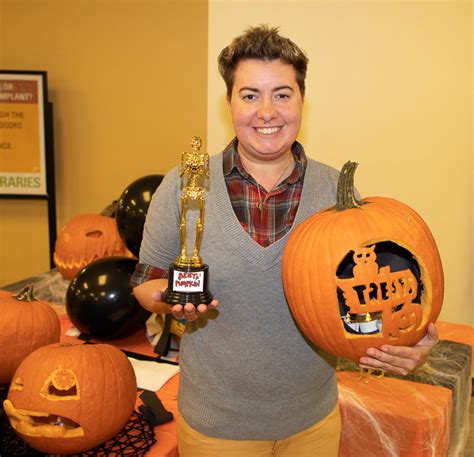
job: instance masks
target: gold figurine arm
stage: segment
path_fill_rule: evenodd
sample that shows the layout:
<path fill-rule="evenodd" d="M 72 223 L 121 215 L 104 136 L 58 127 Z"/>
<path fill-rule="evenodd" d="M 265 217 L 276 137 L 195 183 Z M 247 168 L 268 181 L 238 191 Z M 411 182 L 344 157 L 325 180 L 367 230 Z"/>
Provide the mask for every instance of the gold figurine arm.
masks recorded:
<path fill-rule="evenodd" d="M 185 172 L 186 166 L 186 153 L 184 152 L 182 152 L 181 157 L 181 161 L 179 169 L 179 177 L 182 177 Z"/>

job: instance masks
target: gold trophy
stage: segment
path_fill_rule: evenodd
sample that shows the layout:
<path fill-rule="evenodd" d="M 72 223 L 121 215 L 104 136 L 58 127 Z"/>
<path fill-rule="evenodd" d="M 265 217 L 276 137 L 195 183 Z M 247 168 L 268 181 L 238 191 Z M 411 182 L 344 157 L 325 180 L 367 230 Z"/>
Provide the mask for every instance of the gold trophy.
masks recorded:
<path fill-rule="evenodd" d="M 204 203 L 205 182 L 209 177 L 209 157 L 207 153 L 199 152 L 202 142 L 200 137 L 194 136 L 191 142 L 192 152 L 183 152 L 179 172 L 183 185 L 181 199 L 180 234 L 181 248 L 180 254 L 169 267 L 168 286 L 162 296 L 163 301 L 170 304 L 182 304 L 191 303 L 195 305 L 210 303 L 213 297 L 208 288 L 208 266 L 203 263 L 199 253 L 202 239 L 204 218 Z M 196 223 L 195 242 L 191 257 L 187 256 L 186 237 L 186 213 L 189 207 L 199 205 L 199 213 Z"/>

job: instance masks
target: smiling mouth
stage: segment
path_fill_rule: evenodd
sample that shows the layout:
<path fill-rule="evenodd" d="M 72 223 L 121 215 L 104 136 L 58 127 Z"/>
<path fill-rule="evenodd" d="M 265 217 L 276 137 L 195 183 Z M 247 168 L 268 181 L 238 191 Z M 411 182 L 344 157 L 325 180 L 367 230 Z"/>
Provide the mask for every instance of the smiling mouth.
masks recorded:
<path fill-rule="evenodd" d="M 79 437 L 84 435 L 84 430 L 80 425 L 70 419 L 55 415 L 51 415 L 46 413 L 34 412 L 16 408 L 11 401 L 7 399 L 3 404 L 5 411 L 9 418 L 12 426 L 19 433 L 29 436 L 35 436 L 59 438 L 66 438 Z"/>
<path fill-rule="evenodd" d="M 256 131 L 260 134 L 266 135 L 270 135 L 274 133 L 276 133 L 281 130 L 281 127 L 265 127 L 261 128 L 256 128 Z"/>

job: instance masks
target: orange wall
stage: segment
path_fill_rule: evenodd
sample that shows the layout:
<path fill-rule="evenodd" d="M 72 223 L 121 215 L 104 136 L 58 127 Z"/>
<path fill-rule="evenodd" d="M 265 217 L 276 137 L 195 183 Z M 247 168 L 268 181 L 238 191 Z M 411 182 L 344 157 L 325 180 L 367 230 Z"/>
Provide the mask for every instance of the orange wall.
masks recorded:
<path fill-rule="evenodd" d="M 49 96 L 54 106 L 54 117 L 58 230 L 73 216 L 80 213 L 99 212 L 116 199 L 130 182 L 146 174 L 164 173 L 179 162 L 181 151 L 189 149 L 191 137 L 198 134 L 206 140 L 207 68 L 207 28 L 208 6 L 206 0 L 116 0 L 0 0 L 0 67 L 4 69 L 25 70 L 44 70 L 48 72 Z M 0 286 L 49 269 L 46 201 L 0 200 Z"/>

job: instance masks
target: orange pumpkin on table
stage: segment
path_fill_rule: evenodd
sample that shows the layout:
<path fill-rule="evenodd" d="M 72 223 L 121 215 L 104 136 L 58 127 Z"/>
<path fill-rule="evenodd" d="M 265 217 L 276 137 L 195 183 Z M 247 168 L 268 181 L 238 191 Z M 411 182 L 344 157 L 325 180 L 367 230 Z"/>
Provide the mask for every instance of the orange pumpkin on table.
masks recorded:
<path fill-rule="evenodd" d="M 37 348 L 60 341 L 60 323 L 58 315 L 48 303 L 34 298 L 33 293 L 33 286 L 29 285 L 17 295 L 4 291 L 0 291 L 0 311 L 1 315 L 0 322 L 0 384 L 9 384 L 15 371 L 24 358 Z"/>
<path fill-rule="evenodd" d="M 415 211 L 405 204 L 391 198 L 371 197 L 358 201 L 354 194 L 354 174 L 357 164 L 349 161 L 341 171 L 338 184 L 336 206 L 317 213 L 299 225 L 289 238 L 283 255 L 282 270 L 284 288 L 291 311 L 298 325 L 307 338 L 317 346 L 337 356 L 357 361 L 369 347 L 379 347 L 385 344 L 413 346 L 425 334 L 429 323 L 436 321 L 442 306 L 444 283 L 441 261 L 436 244 L 427 225 Z"/>
<path fill-rule="evenodd" d="M 84 267 L 93 261 L 102 258 L 112 256 L 132 256 L 119 234 L 116 224 L 115 219 L 98 214 L 82 214 L 74 217 L 64 225 L 59 234 L 55 244 L 54 261 L 55 265 L 62 276 L 66 279 L 71 280 Z"/>
<path fill-rule="evenodd" d="M 48 454 L 67 454 L 81 452 L 95 447 L 113 437 L 128 423 L 135 404 L 137 384 L 133 368 L 125 355 L 115 347 L 104 344 L 63 344 L 59 343 L 40 348 L 28 356 L 20 365 L 15 373 L 7 398 L 4 402 L 4 408 L 13 429 L 25 442 L 38 451 Z"/>

